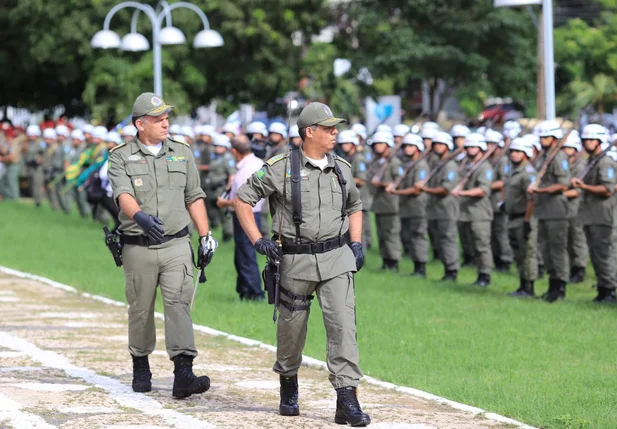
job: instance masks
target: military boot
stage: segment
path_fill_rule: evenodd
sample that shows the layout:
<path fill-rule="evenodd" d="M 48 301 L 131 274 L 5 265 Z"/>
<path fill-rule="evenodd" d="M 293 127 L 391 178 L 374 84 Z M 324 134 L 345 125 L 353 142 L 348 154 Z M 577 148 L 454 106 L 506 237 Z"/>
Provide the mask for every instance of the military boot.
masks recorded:
<path fill-rule="evenodd" d="M 594 303 L 609 304 L 617 304 L 617 299 L 616 294 L 614 289 L 610 289 L 602 287 L 598 287 L 598 294 L 593 300 Z"/>
<path fill-rule="evenodd" d="M 141 393 L 150 392 L 152 387 L 151 382 L 152 374 L 150 370 L 148 356 L 144 356 L 138 357 L 132 355 L 133 367 L 133 374 L 132 387 L 133 391 Z"/>
<path fill-rule="evenodd" d="M 486 287 L 490 285 L 491 278 L 490 274 L 479 274 L 477 280 L 472 284 L 475 286 Z"/>
<path fill-rule="evenodd" d="M 411 276 L 414 276 L 426 278 L 426 263 L 414 261 L 414 271 Z"/>
<path fill-rule="evenodd" d="M 456 281 L 458 272 L 455 270 L 446 270 L 444 275 L 441 280 L 444 281 Z"/>
<path fill-rule="evenodd" d="M 547 302 L 552 303 L 558 300 L 561 300 L 565 298 L 565 282 L 558 279 L 549 279 L 549 289 L 546 294 L 543 295 L 543 299 Z"/>
<path fill-rule="evenodd" d="M 399 264 L 397 260 L 390 259 L 389 262 L 388 268 L 390 271 L 397 272 L 399 271 Z"/>
<path fill-rule="evenodd" d="M 279 413 L 283 416 L 299 416 L 298 393 L 298 379 L 296 374 L 295 376 L 289 377 L 280 376 L 280 400 Z"/>
<path fill-rule="evenodd" d="M 570 283 L 583 283 L 585 279 L 585 267 L 572 267 L 571 272 Z"/>
<path fill-rule="evenodd" d="M 499 260 L 495 262 L 495 267 L 496 271 L 506 273 L 510 271 L 510 268 L 511 264 L 512 263 Z"/>
<path fill-rule="evenodd" d="M 362 411 L 357 398 L 357 392 L 356 387 L 346 387 L 342 388 L 336 389 L 337 395 L 337 404 L 335 416 L 335 424 L 348 424 L 353 427 L 363 427 L 369 425 L 371 422 L 370 416 Z"/>
<path fill-rule="evenodd" d="M 174 381 L 172 393 L 173 397 L 178 399 L 188 397 L 194 394 L 198 394 L 206 392 L 210 386 L 210 379 L 206 376 L 197 377 L 192 371 L 193 361 L 194 357 L 182 354 L 173 358 L 174 364 Z"/>
<path fill-rule="evenodd" d="M 519 297 L 523 298 L 528 297 L 534 297 L 534 282 L 525 280 L 521 278 L 520 283 L 519 289 L 514 292 L 507 294 L 512 297 Z"/>

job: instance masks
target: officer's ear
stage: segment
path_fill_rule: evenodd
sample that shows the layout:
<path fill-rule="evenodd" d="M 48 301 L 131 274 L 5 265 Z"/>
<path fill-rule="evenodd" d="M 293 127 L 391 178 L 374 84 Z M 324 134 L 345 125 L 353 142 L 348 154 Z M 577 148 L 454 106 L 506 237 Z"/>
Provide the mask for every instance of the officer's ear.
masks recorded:
<path fill-rule="evenodd" d="M 306 137 L 309 139 L 313 139 L 316 129 L 317 128 L 313 126 L 309 126 L 305 128 Z"/>
<path fill-rule="evenodd" d="M 146 117 L 140 117 L 135 120 L 135 125 L 138 130 L 139 131 L 143 132 L 145 129 L 145 123 L 148 121 L 144 118 Z"/>

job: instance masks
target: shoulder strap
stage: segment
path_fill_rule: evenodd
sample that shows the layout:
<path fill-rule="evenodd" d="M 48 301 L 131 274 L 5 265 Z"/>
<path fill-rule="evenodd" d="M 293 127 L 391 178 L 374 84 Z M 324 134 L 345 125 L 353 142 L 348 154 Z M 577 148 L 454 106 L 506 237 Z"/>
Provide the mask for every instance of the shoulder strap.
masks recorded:
<path fill-rule="evenodd" d="M 300 168 L 301 170 L 300 152 L 298 147 L 293 147 L 290 152 L 291 170 L 291 187 L 292 209 L 292 215 L 296 230 L 296 241 L 300 243 L 300 226 L 302 222 L 301 188 L 301 183 Z"/>
<path fill-rule="evenodd" d="M 342 193 L 341 219 L 344 221 L 346 217 L 347 191 L 346 187 L 347 183 L 346 179 L 345 179 L 341 169 L 337 162 L 336 158 L 334 161 L 334 171 L 336 175 L 340 185 Z"/>

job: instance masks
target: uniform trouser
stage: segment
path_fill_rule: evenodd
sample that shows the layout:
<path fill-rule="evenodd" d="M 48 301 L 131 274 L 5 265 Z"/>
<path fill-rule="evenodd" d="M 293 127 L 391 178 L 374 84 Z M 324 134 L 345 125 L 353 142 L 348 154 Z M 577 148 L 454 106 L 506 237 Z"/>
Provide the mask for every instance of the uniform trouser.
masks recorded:
<path fill-rule="evenodd" d="M 55 186 L 50 185 L 50 181 L 46 181 L 45 186 L 45 192 L 48 199 L 51 207 L 54 211 L 59 210 L 60 206 L 59 203 L 55 189 Z"/>
<path fill-rule="evenodd" d="M 38 167 L 31 172 L 29 176 L 30 182 L 31 193 L 36 205 L 40 205 L 44 196 L 44 172 L 42 168 Z"/>
<path fill-rule="evenodd" d="M 61 191 L 66 185 L 66 181 L 62 180 L 55 184 L 53 191 L 56 195 L 59 206 L 62 211 L 68 214 L 71 210 L 70 197 L 67 193 L 62 193 Z"/>
<path fill-rule="evenodd" d="M 567 242 L 568 219 L 558 220 L 547 220 L 541 219 L 539 222 L 539 231 L 538 238 L 544 258 L 544 263 L 550 279 L 560 280 L 567 283 L 569 279 L 569 266 Z"/>
<path fill-rule="evenodd" d="M 87 201 L 87 195 L 85 190 L 83 189 L 80 190 L 77 186 L 72 188 L 73 198 L 76 203 L 81 217 L 88 217 L 90 214 L 90 206 Z"/>
<path fill-rule="evenodd" d="M 473 250 L 473 254 L 475 257 L 475 262 L 478 274 L 485 274 L 490 275 L 492 270 L 493 260 L 491 245 L 491 221 L 473 221 L 469 222 L 459 222 L 459 227 L 470 240 L 469 244 Z"/>
<path fill-rule="evenodd" d="M 365 253 L 368 248 L 372 246 L 372 232 L 370 212 L 364 209 L 362 212 L 362 241 Z"/>
<path fill-rule="evenodd" d="M 250 298 L 263 297 L 264 293 L 261 287 L 261 277 L 258 265 L 256 253 L 253 245 L 241 225 L 235 213 L 233 216 L 234 238 L 234 264 L 237 272 L 236 291 L 241 298 Z M 254 213 L 255 222 L 259 227 L 260 221 L 260 212 Z"/>
<path fill-rule="evenodd" d="M 521 279 L 529 281 L 536 281 L 538 273 L 538 263 L 537 259 L 538 249 L 537 245 L 538 229 L 538 221 L 534 218 L 531 222 L 531 231 L 528 240 L 525 240 L 524 231 L 524 220 L 521 218 L 510 221 L 508 225 L 508 235 L 519 275 Z"/>
<path fill-rule="evenodd" d="M 584 231 L 588 245 L 592 264 L 596 275 L 598 287 L 603 287 L 609 289 L 615 289 L 617 285 L 617 268 L 615 264 L 614 253 L 614 246 L 612 238 L 612 226 L 604 225 L 585 225 Z"/>
<path fill-rule="evenodd" d="M 467 226 L 468 222 L 458 222 L 458 230 L 459 238 L 463 252 L 463 256 L 465 261 L 470 261 L 475 262 L 477 256 L 476 253 L 474 243 L 474 239 L 471 233 L 471 229 Z"/>
<path fill-rule="evenodd" d="M 20 195 L 19 188 L 19 175 L 21 168 L 20 164 L 6 164 L 6 170 L 4 175 L 0 181 L 0 193 L 5 200 L 14 200 L 18 199 Z"/>
<path fill-rule="evenodd" d="M 427 235 L 428 223 L 426 218 L 401 218 L 401 237 L 404 248 L 408 253 L 411 259 L 415 262 L 428 263 L 428 244 Z"/>
<path fill-rule="evenodd" d="M 438 259 L 440 258 L 440 254 L 439 243 L 438 244 L 436 229 L 437 231 L 437 220 L 428 220 L 428 234 L 430 242 L 431 247 L 432 246 L 434 254 L 437 258 Z"/>
<path fill-rule="evenodd" d="M 160 286 L 164 305 L 165 327 L 165 339 L 167 351 L 170 358 L 183 354 L 194 356 L 198 354 L 194 344 L 194 335 L 189 306 L 193 291 L 193 266 L 190 242 L 188 236 L 172 240 L 160 246 L 148 247 L 132 245 L 125 245 L 122 253 L 126 284 L 126 296 L 129 307 L 128 313 L 129 325 L 129 352 L 135 356 L 147 356 L 155 349 L 156 333 L 154 314 L 157 286 Z"/>
<path fill-rule="evenodd" d="M 513 254 L 508 235 L 508 215 L 504 213 L 495 213 L 491 226 L 491 246 L 495 262 L 511 263 L 513 259 Z"/>
<path fill-rule="evenodd" d="M 382 259 L 387 259 L 397 261 L 401 258 L 402 246 L 400 236 L 400 232 L 401 226 L 399 214 L 376 214 L 376 222 L 379 245 L 380 252 Z"/>
<path fill-rule="evenodd" d="M 439 253 L 441 259 L 447 271 L 458 271 L 460 267 L 459 254 L 457 239 L 457 221 L 454 219 L 440 219 L 431 221 L 434 228 L 434 242 Z"/>
<path fill-rule="evenodd" d="M 542 249 L 543 249 L 544 238 L 538 235 L 537 242 L 538 248 L 537 255 L 538 265 L 540 266 L 544 266 L 544 257 Z"/>
<path fill-rule="evenodd" d="M 206 194 L 206 198 L 205 200 L 207 212 L 209 220 L 209 225 L 211 229 L 216 228 L 220 225 L 222 221 L 221 217 L 222 213 L 216 205 L 216 197 L 214 196 L 215 190 L 207 188 L 202 188 Z"/>
<path fill-rule="evenodd" d="M 589 253 L 585 233 L 581 222 L 578 217 L 568 220 L 568 251 L 571 267 L 586 267 L 588 255 Z"/>
<path fill-rule="evenodd" d="M 323 316 L 327 339 L 327 366 L 330 374 L 329 378 L 334 388 L 338 388 L 358 385 L 362 376 L 359 366 L 359 355 L 356 336 L 354 284 L 353 273 L 343 273 L 333 278 L 319 282 L 288 278 L 283 272 L 281 282 L 281 286 L 296 295 L 311 295 L 316 292 Z M 289 377 L 296 375 L 302 361 L 302 352 L 306 341 L 307 325 L 310 310 L 291 311 L 283 305 L 279 305 L 280 316 L 278 320 L 277 331 L 277 360 L 273 368 L 276 373 Z M 290 298 L 282 294 L 280 299 L 290 303 Z M 295 301 L 297 305 L 301 302 Z"/>

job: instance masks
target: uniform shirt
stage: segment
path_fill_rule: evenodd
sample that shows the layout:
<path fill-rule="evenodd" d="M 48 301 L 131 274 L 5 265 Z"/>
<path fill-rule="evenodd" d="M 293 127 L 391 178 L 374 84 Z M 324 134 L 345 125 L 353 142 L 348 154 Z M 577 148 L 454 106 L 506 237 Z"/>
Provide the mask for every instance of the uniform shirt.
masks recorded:
<path fill-rule="evenodd" d="M 42 158 L 45 152 L 46 146 L 45 141 L 39 140 L 29 141 L 25 156 L 27 164 L 30 168 L 34 170 L 42 165 Z"/>
<path fill-rule="evenodd" d="M 527 201 L 534 198 L 531 194 L 527 193 L 527 189 L 536 179 L 537 172 L 533 165 L 529 162 L 525 161 L 514 167 L 505 183 L 505 212 L 511 217 L 523 217 L 526 212 L 527 205 Z"/>
<path fill-rule="evenodd" d="M 370 184 L 373 199 L 372 204 L 372 211 L 377 214 L 399 214 L 399 196 L 387 193 L 384 187 L 376 187 Z M 402 175 L 404 170 L 401 162 L 396 156 L 390 160 L 383 176 L 382 182 L 391 182 L 399 176 Z M 381 170 L 386 162 L 388 162 L 386 158 L 376 158 L 371 165 L 368 176 L 369 182 Z"/>
<path fill-rule="evenodd" d="M 562 220 L 568 218 L 568 204 L 567 199 L 562 193 L 552 194 L 543 194 L 535 194 L 535 218 L 542 219 Z M 556 184 L 560 184 L 569 187 L 570 183 L 570 171 L 568 157 L 564 152 L 560 151 L 551 162 L 548 167 L 546 173 L 539 184 L 539 188 L 547 187 Z M 543 165 L 547 156 L 545 152 L 541 158 L 540 164 Z"/>
<path fill-rule="evenodd" d="M 269 146 L 267 150 L 267 152 L 265 158 L 267 160 L 276 156 L 282 154 L 286 153 L 287 149 L 287 146 L 284 141 L 277 146 Z"/>
<path fill-rule="evenodd" d="M 614 202 L 612 197 L 602 197 L 583 190 L 579 190 L 582 194 L 582 201 L 580 206 L 579 215 L 581 221 L 583 225 L 602 225 L 613 226 L 613 221 Z M 603 156 L 587 175 L 583 180 L 585 184 L 592 185 L 603 185 L 613 194 L 616 181 L 616 164 L 607 156 Z M 590 158 L 588 162 L 592 162 L 593 158 Z"/>
<path fill-rule="evenodd" d="M 372 206 L 372 197 L 368 176 L 368 164 L 363 152 L 357 152 L 351 157 L 346 159 L 352 165 L 352 176 L 365 182 L 365 185 L 359 188 L 363 211 L 369 211 Z"/>
<path fill-rule="evenodd" d="M 120 195 L 126 193 L 132 196 L 144 212 L 158 217 L 164 222 L 165 235 L 172 235 L 177 233 L 189 224 L 190 218 L 186 206 L 205 196 L 199 184 L 199 176 L 192 151 L 188 145 L 168 138 L 163 141 L 162 148 L 155 157 L 136 137 L 134 140 L 116 147 L 110 151 L 109 158 L 108 173 L 113 191 L 113 197 L 116 201 Z M 119 216 L 121 233 L 129 235 L 143 235 L 143 231 L 138 224 L 121 211 Z"/>
<path fill-rule="evenodd" d="M 300 227 L 300 240 L 304 243 L 325 241 L 346 233 L 349 228 L 349 218 L 341 219 L 342 199 L 342 191 L 334 171 L 335 159 L 339 166 L 347 183 L 347 216 L 362 210 L 362 203 L 351 173 L 351 165 L 341 158 L 328 154 L 328 164 L 323 171 L 309 162 L 301 151 L 301 191 L 302 223 Z M 291 182 L 291 169 L 289 155 L 280 155 L 267 161 L 261 169 L 252 175 L 238 191 L 237 197 L 253 207 L 263 198 L 269 198 L 273 217 L 272 223 L 275 234 L 282 236 L 283 242 L 292 243 L 296 242 L 296 230 L 292 215 Z M 281 268 L 285 276 L 311 281 L 323 281 L 337 276 L 343 273 L 356 270 L 355 259 L 348 245 L 325 253 L 312 255 L 308 254 L 285 255 Z"/>
<path fill-rule="evenodd" d="M 210 189 L 214 190 L 215 197 L 218 197 L 225 189 L 228 183 L 229 177 L 235 174 L 236 170 L 235 160 L 229 152 L 226 152 L 221 155 L 215 155 L 210 162 L 210 168 L 208 176 L 209 186 Z"/>
<path fill-rule="evenodd" d="M 56 174 L 64 170 L 64 166 L 66 158 L 66 152 L 63 144 L 57 142 L 53 144 L 51 149 L 50 160 L 50 166 L 51 170 Z"/>
<path fill-rule="evenodd" d="M 204 142 L 201 147 L 200 159 L 199 160 L 198 165 L 210 165 L 211 160 L 213 151 L 213 147 L 212 144 L 208 144 Z M 201 185 L 203 188 L 207 187 L 208 171 L 199 171 L 200 175 Z"/>
<path fill-rule="evenodd" d="M 437 165 L 441 162 L 440 160 L 440 156 L 434 152 L 431 151 L 427 157 L 426 160 L 431 170 L 437 167 Z"/>
<path fill-rule="evenodd" d="M 502 156 L 497 162 L 494 167 L 494 172 L 493 181 L 505 181 L 508 176 L 510 172 L 511 168 L 510 162 L 507 156 Z M 493 211 L 496 214 L 499 210 L 499 204 L 501 200 L 501 191 L 491 193 L 490 199 Z"/>
<path fill-rule="evenodd" d="M 237 171 L 232 180 L 229 198 L 232 201 L 235 197 L 239 189 L 250 177 L 252 175 L 261 169 L 264 164 L 263 161 L 251 153 L 237 163 Z M 255 204 L 252 211 L 255 213 L 261 212 L 265 200 L 261 200 Z"/>
<path fill-rule="evenodd" d="M 431 220 L 457 220 L 459 216 L 459 200 L 451 194 L 445 196 L 429 195 L 427 209 L 427 218 Z M 441 168 L 429 181 L 427 187 L 432 188 L 437 188 L 442 187 L 451 192 L 459 182 L 459 176 L 458 171 L 459 167 L 454 160 L 451 160 Z"/>
<path fill-rule="evenodd" d="M 568 218 L 574 219 L 578 217 L 579 209 L 582 198 L 581 191 L 579 191 L 579 197 L 577 198 L 568 199 Z M 576 177 L 582 173 L 586 167 L 587 163 L 587 160 L 582 159 L 574 163 L 571 167 L 571 173 L 572 177 Z"/>
<path fill-rule="evenodd" d="M 426 218 L 426 206 L 428 199 L 428 195 L 422 191 L 419 195 L 403 195 L 399 196 L 400 200 L 400 218 Z M 429 167 L 427 161 L 423 159 L 418 161 L 414 167 L 410 170 L 401 183 L 399 189 L 405 189 L 413 187 L 417 183 L 425 179 L 428 175 L 429 171 Z"/>
<path fill-rule="evenodd" d="M 460 210 L 459 221 L 469 222 L 482 221 L 491 221 L 493 218 L 493 211 L 491 203 L 491 184 L 493 183 L 494 171 L 489 162 L 483 162 L 464 185 L 463 190 L 469 190 L 475 188 L 480 188 L 484 191 L 485 195 L 479 198 L 478 197 L 460 196 Z M 470 170 L 476 163 L 470 163 Z"/>

